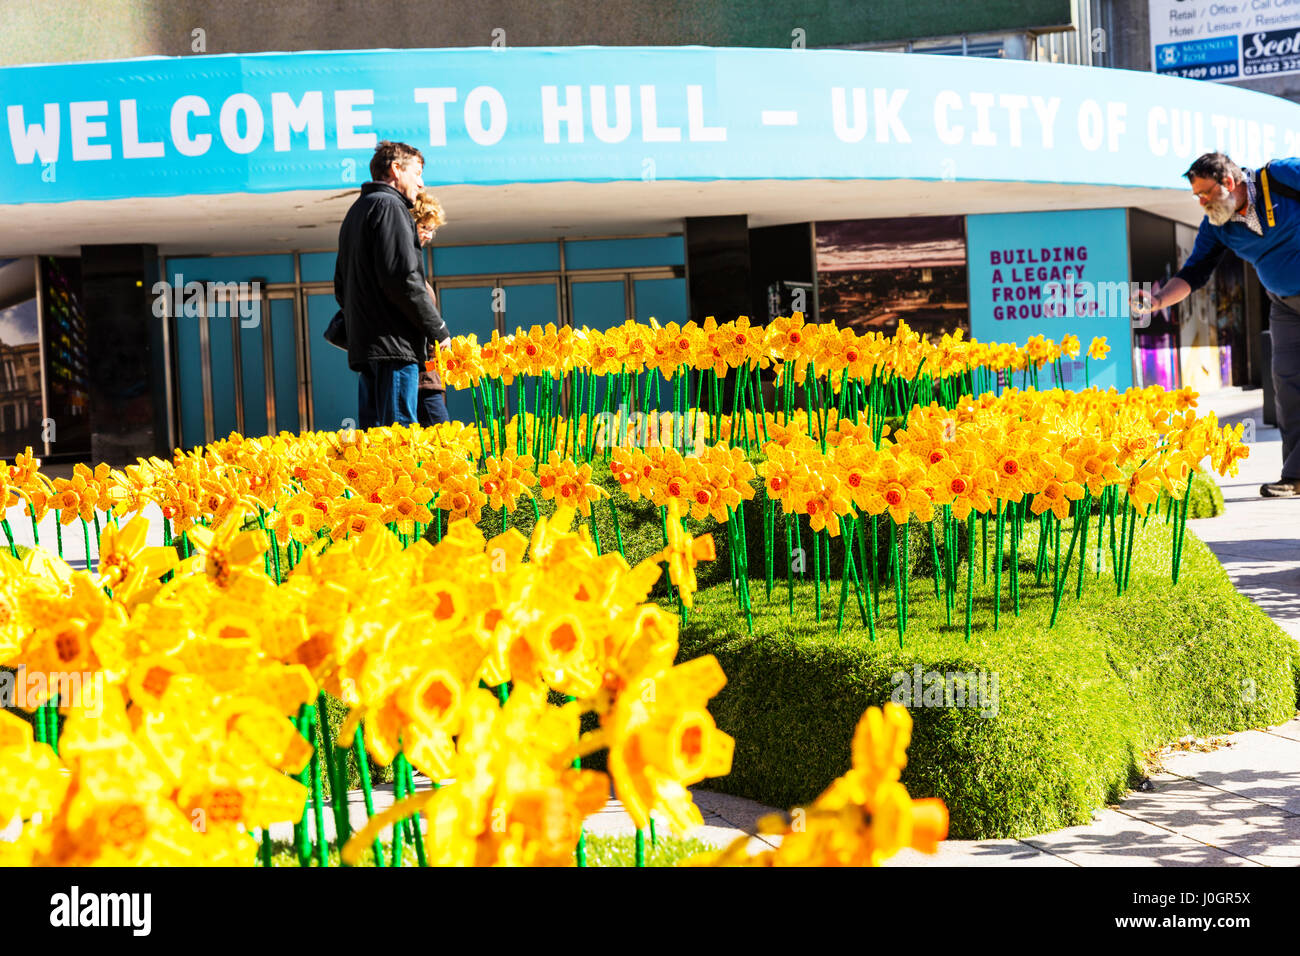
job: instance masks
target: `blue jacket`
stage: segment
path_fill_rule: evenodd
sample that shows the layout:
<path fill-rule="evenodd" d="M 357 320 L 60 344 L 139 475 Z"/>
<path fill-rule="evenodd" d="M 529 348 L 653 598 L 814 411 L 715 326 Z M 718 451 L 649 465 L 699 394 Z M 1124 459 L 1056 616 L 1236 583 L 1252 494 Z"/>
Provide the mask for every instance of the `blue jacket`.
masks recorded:
<path fill-rule="evenodd" d="M 1231 221 L 1222 226 L 1213 226 L 1206 217 L 1202 220 L 1192 252 L 1175 277 L 1184 279 L 1194 291 L 1205 284 L 1227 249 L 1254 266 L 1264 287 L 1278 296 L 1287 297 L 1300 294 L 1300 201 L 1281 196 L 1276 189 L 1270 189 L 1275 226 L 1269 226 L 1262 187 L 1256 172 L 1254 187 L 1255 206 L 1264 234 L 1258 237 L 1244 222 Z M 1270 186 L 1280 183 L 1300 190 L 1300 158 L 1273 160 L 1267 167 Z"/>

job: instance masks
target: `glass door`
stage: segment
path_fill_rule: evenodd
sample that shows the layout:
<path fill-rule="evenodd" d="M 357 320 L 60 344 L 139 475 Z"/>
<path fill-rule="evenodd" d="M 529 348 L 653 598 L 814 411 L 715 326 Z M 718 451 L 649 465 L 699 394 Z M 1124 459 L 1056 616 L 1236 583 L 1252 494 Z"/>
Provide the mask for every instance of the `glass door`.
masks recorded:
<path fill-rule="evenodd" d="M 346 351 L 329 344 L 324 338 L 324 330 L 338 309 L 333 290 L 304 289 L 306 323 L 303 347 L 308 403 L 309 428 L 320 431 L 335 431 L 358 425 L 358 374 L 349 368 Z"/>
<path fill-rule="evenodd" d="M 186 449 L 226 438 L 233 431 L 248 437 L 259 437 L 301 429 L 306 392 L 299 347 L 300 336 L 296 294 L 290 290 L 279 290 L 241 298 L 237 292 L 214 295 L 212 302 L 196 300 L 197 315 L 183 314 L 172 318 L 176 351 L 176 388 L 181 447 Z"/>

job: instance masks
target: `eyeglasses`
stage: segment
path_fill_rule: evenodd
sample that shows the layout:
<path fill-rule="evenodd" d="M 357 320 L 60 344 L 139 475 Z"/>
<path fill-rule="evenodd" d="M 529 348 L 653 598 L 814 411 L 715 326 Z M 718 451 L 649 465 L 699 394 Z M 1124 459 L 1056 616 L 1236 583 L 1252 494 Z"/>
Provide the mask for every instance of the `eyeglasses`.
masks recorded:
<path fill-rule="evenodd" d="M 1194 190 L 1193 194 L 1196 199 L 1208 198 L 1213 198 L 1214 193 L 1221 188 L 1226 189 L 1226 184 L 1220 181 L 1215 183 L 1206 189 L 1198 191 Z"/>

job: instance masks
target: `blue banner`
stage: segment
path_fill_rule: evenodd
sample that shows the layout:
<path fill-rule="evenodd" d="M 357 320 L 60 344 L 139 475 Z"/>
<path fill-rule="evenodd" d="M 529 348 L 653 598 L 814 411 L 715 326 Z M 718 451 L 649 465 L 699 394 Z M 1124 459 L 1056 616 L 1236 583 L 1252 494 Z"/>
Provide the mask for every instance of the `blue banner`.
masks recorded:
<path fill-rule="evenodd" d="M 1083 358 L 1093 337 L 1106 336 L 1111 352 L 1105 360 L 1089 363 L 1089 382 L 1095 386 L 1123 390 L 1132 385 L 1130 299 L 1131 295 L 1126 212 L 1122 209 L 976 215 L 966 217 L 972 337 L 981 341 L 1026 343 L 1031 336 L 1040 335 L 1059 343 L 1067 333 L 1079 337 L 1082 352 L 1073 364 L 1063 359 L 1066 388 L 1084 388 Z M 1049 387 L 1052 372 L 1040 372 L 1040 387 Z"/>
<path fill-rule="evenodd" d="M 1158 73 L 1193 79 L 1223 80 L 1238 77 L 1240 53 L 1237 36 L 1215 38 L 1159 44 L 1155 48 L 1155 66 Z"/>
<path fill-rule="evenodd" d="M 1179 176 L 1195 156 L 1218 147 L 1246 165 L 1300 153 L 1300 105 L 1265 94 L 1137 72 L 986 59 L 844 51 L 577 47 L 534 49 L 467 49 L 204 56 L 3 68 L 0 72 L 0 204 L 351 188 L 369 178 L 367 163 L 378 139 L 402 140 L 424 151 L 428 185 L 578 181 L 859 179 L 988 180 L 1186 188 Z"/>

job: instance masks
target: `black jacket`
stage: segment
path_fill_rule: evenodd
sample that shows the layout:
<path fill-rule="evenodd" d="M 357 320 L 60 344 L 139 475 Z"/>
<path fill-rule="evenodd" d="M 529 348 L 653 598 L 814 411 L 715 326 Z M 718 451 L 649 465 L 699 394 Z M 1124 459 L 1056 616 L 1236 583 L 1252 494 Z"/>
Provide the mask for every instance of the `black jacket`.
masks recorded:
<path fill-rule="evenodd" d="M 423 364 L 426 359 L 425 340 L 441 342 L 450 334 L 426 288 L 424 268 L 409 203 L 396 189 L 384 183 L 366 182 L 340 227 L 335 278 L 335 296 L 343 313 L 347 332 L 349 368 L 359 371 L 370 361 Z"/>

